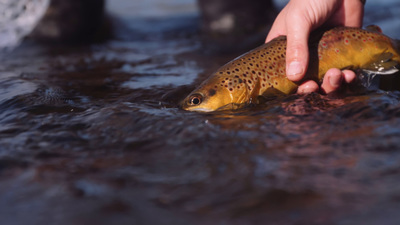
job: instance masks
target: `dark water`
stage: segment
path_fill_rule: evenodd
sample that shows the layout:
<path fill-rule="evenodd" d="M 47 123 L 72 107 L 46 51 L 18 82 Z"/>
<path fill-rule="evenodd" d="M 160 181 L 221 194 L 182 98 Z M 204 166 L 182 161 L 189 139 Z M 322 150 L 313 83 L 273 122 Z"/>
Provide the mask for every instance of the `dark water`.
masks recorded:
<path fill-rule="evenodd" d="M 0 224 L 7 224 L 398 224 L 400 215 L 400 92 L 375 91 L 361 94 L 349 93 L 336 96 L 324 96 L 317 94 L 302 96 L 295 95 L 238 111 L 206 114 L 182 111 L 175 106 L 198 82 L 206 78 L 209 73 L 233 57 L 204 54 L 197 30 L 198 19 L 189 1 L 176 1 L 169 3 L 150 1 L 145 3 L 123 3 L 128 13 L 130 4 L 138 11 L 137 17 L 121 12 L 120 17 L 114 18 L 116 33 L 114 39 L 104 43 L 87 46 L 46 46 L 28 42 L 12 52 L 0 53 Z M 393 14 L 400 11 L 400 4 L 392 1 L 379 2 L 369 1 L 366 22 L 380 25 L 393 37 L 400 38 L 400 18 Z M 162 14 L 158 17 L 141 17 L 141 13 Z"/>

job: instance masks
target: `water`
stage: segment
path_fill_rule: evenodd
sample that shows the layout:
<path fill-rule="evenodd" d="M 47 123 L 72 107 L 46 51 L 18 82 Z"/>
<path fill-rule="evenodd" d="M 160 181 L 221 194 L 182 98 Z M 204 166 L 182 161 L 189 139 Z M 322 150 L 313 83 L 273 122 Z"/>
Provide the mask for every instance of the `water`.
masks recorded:
<path fill-rule="evenodd" d="M 303 96 L 293 95 L 264 104 L 232 112 L 204 114 L 182 111 L 176 107 L 178 102 L 212 71 L 238 54 L 219 56 L 203 54 L 196 27 L 198 16 L 194 2 L 178 0 L 167 3 L 154 0 L 143 3 L 109 1 L 109 11 L 115 16 L 116 37 L 108 42 L 86 46 L 48 46 L 27 42 L 13 51 L 1 53 L 0 78 L 0 224 L 267 224 L 395 224 L 399 221 L 400 197 L 400 138 L 400 92 L 373 91 L 365 94 L 350 93 L 333 96 L 314 94 Z M 393 10 L 400 7 L 397 2 L 387 1 L 378 5 L 369 0 L 366 20 L 386 28 L 384 32 L 400 39 L 399 19 L 387 14 L 387 9 Z"/>

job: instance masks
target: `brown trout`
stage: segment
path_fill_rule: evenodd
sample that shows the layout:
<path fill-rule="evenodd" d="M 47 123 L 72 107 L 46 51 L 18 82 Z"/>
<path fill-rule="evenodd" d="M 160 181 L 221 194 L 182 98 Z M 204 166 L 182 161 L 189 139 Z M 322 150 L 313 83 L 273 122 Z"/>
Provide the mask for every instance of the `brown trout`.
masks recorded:
<path fill-rule="evenodd" d="M 399 50 L 396 41 L 382 34 L 380 28 L 376 26 L 369 26 L 365 29 L 342 27 L 334 28 L 323 33 L 317 41 L 310 41 L 310 58 L 307 72 L 303 81 L 295 82 L 288 80 L 285 73 L 286 37 L 281 36 L 233 60 L 220 68 L 184 99 L 181 105 L 184 110 L 209 112 L 210 111 L 240 108 L 248 103 L 257 103 L 258 96 L 270 97 L 276 95 L 294 93 L 300 83 L 306 80 L 313 80 L 320 83 L 328 69 L 333 68 L 358 70 L 359 69 L 376 74 L 392 74 L 398 71 L 400 59 Z"/>

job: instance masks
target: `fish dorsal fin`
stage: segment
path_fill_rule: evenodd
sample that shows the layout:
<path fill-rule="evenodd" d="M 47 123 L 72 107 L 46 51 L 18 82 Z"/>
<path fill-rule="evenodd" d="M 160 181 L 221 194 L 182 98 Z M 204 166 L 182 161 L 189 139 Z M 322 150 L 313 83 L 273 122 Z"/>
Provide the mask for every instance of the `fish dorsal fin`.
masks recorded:
<path fill-rule="evenodd" d="M 278 41 L 285 40 L 288 38 L 286 36 L 282 35 L 281 35 L 277 37 L 272 40 Z"/>
<path fill-rule="evenodd" d="M 379 26 L 375 25 L 367 25 L 365 29 L 372 32 L 382 33 L 382 30 Z"/>

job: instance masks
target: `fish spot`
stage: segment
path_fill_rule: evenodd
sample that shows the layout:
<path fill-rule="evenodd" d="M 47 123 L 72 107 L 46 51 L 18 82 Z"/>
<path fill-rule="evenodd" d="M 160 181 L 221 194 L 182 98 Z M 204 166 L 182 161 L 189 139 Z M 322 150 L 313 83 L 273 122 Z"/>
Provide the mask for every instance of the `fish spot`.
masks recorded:
<path fill-rule="evenodd" d="M 214 96 L 216 94 L 216 90 L 214 89 L 210 89 L 208 92 L 209 97 L 210 96 Z"/>
<path fill-rule="evenodd" d="M 239 83 L 243 83 L 243 80 L 241 79 L 238 80 Z"/>

